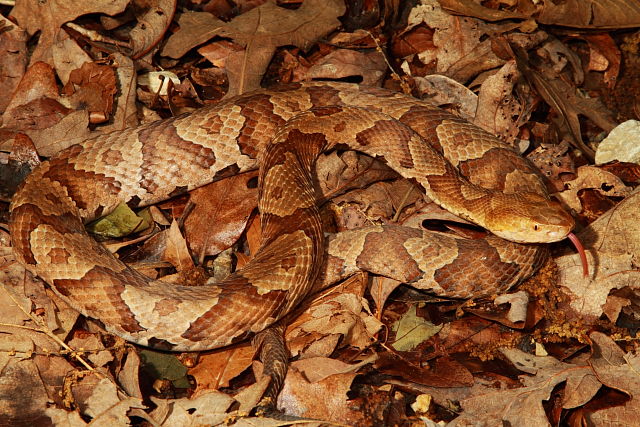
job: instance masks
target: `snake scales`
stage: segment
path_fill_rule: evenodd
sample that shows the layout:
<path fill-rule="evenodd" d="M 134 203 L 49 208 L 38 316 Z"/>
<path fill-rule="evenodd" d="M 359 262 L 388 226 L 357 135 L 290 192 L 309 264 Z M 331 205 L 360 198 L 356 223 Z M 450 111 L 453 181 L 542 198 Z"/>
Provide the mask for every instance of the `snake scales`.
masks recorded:
<path fill-rule="evenodd" d="M 401 175 L 417 182 L 436 203 L 503 238 L 516 242 L 539 243 L 564 239 L 575 223 L 556 203 L 548 200 L 543 184 L 532 166 L 498 139 L 457 117 L 411 97 L 381 89 L 338 83 L 318 82 L 247 94 L 212 105 L 186 115 L 96 137 L 68 148 L 33 171 L 12 199 L 10 227 L 16 259 L 47 282 L 65 301 L 85 315 L 100 320 L 108 330 L 132 342 L 172 350 L 200 350 L 228 345 L 265 329 L 289 312 L 309 293 L 324 264 L 325 244 L 312 177 L 315 159 L 323 151 L 342 146 L 381 158 Z M 252 261 L 221 282 L 197 287 L 177 286 L 148 278 L 126 266 L 87 234 L 83 224 L 109 212 L 123 201 L 134 207 L 151 204 L 237 172 L 255 169 L 260 165 L 259 207 L 263 229 L 261 248 Z M 503 244 L 497 236 L 480 243 L 432 239 L 420 231 L 390 226 L 336 237 L 328 248 L 328 276 L 336 276 L 361 266 L 433 289 L 444 296 L 471 297 L 507 287 L 535 269 L 541 258 L 536 245 Z M 377 250 L 387 245 L 407 266 L 395 266 Z M 471 276 L 472 285 L 454 285 L 452 280 Z M 482 255 L 469 255 L 469 246 L 481 245 Z M 499 273 L 498 264 L 506 265 L 508 273 Z M 486 280 L 503 280 L 498 286 Z"/>

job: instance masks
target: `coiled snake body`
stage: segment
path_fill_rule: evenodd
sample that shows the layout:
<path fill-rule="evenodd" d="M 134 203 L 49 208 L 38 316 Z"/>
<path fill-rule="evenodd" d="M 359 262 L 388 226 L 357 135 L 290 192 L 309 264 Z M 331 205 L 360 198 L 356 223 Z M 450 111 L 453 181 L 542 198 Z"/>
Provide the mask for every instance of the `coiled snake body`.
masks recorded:
<path fill-rule="evenodd" d="M 540 243 L 563 239 L 573 226 L 573 219 L 546 196 L 544 187 L 531 165 L 494 137 L 459 118 L 413 98 L 385 90 L 348 84 L 320 82 L 294 85 L 281 90 L 261 91 L 237 97 L 183 116 L 96 137 L 70 147 L 35 169 L 12 199 L 10 227 L 15 255 L 28 269 L 46 281 L 67 303 L 87 316 L 100 320 L 109 331 L 139 344 L 174 350 L 200 350 L 228 345 L 265 329 L 288 313 L 308 294 L 324 263 L 324 238 L 311 176 L 316 156 L 339 145 L 381 158 L 402 176 L 417 181 L 438 204 L 506 239 L 517 242 Z M 263 229 L 262 246 L 253 260 L 221 282 L 198 287 L 177 286 L 148 278 L 124 265 L 85 232 L 83 224 L 107 213 L 123 201 L 134 207 L 154 203 L 233 173 L 255 169 L 260 165 L 259 207 Z M 409 280 L 429 280 L 447 295 L 469 297 L 474 293 L 443 282 L 456 275 L 450 272 L 452 263 L 470 265 L 463 250 L 433 243 L 429 253 L 421 244 L 422 232 L 382 227 L 376 231 L 339 240 L 329 248 L 330 261 L 343 257 L 349 265 L 376 264 L 375 256 L 362 252 L 385 233 L 419 273 Z M 479 257 L 507 263 L 529 273 L 537 262 L 509 256 L 513 243 L 503 250 L 489 242 L 493 254 Z M 482 293 L 485 284 L 477 281 L 475 292 Z M 488 265 L 482 271 L 492 272 L 494 268 Z"/>

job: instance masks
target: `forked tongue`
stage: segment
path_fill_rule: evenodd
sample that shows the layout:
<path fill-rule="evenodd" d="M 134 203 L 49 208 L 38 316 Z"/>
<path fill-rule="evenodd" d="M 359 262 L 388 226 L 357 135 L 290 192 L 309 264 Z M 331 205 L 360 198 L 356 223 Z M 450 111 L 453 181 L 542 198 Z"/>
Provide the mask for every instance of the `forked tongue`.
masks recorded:
<path fill-rule="evenodd" d="M 568 233 L 567 238 L 571 241 L 578 252 L 579 253 L 583 269 L 583 277 L 589 277 L 589 270 L 588 263 L 586 255 L 584 248 L 581 243 L 577 236 L 573 233 Z"/>

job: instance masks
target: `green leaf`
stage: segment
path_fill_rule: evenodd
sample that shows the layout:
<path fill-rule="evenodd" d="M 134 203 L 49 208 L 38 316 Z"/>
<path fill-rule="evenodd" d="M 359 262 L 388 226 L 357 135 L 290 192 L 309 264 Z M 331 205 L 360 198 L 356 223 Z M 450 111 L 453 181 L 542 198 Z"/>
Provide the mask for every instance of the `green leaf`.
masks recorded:
<path fill-rule="evenodd" d="M 400 319 L 393 324 L 392 329 L 396 334 L 396 340 L 391 346 L 398 351 L 408 351 L 412 350 L 420 344 L 439 332 L 442 328 L 442 325 L 436 325 L 416 315 L 417 309 L 414 304 Z"/>
<path fill-rule="evenodd" d="M 135 232 L 141 231 L 149 227 L 152 222 L 148 210 L 144 210 L 137 214 L 130 209 L 125 203 L 121 203 L 109 214 L 89 224 L 87 228 L 91 233 L 110 238 L 116 238 L 125 236 Z"/>
<path fill-rule="evenodd" d="M 150 350 L 143 350 L 139 353 L 143 368 L 151 377 L 158 379 L 171 380 L 175 388 L 189 388 L 191 385 L 186 375 L 188 370 L 177 358 L 175 355 L 157 352 Z"/>

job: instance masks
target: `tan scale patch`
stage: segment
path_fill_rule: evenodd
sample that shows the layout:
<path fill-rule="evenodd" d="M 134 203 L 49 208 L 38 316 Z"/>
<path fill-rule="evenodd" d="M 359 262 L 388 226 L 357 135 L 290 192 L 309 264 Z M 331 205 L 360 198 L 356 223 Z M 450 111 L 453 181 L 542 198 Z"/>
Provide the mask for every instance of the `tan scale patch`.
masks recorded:
<path fill-rule="evenodd" d="M 244 125 L 246 118 L 240 114 L 241 108 L 235 105 L 231 105 L 223 110 L 220 115 L 223 125 L 220 129 L 219 132 L 211 142 L 211 146 L 216 156 L 215 172 L 223 169 L 231 165 L 236 164 L 242 172 L 243 171 L 257 168 L 256 160 L 242 153 L 236 139 Z M 256 145 L 260 150 L 266 141 L 256 141 Z M 198 134 L 202 131 L 207 131 L 206 125 L 198 129 Z M 191 137 L 188 134 L 186 138 Z M 210 138 L 215 135 L 211 135 Z"/>
<path fill-rule="evenodd" d="M 120 184 L 121 199 L 128 199 L 133 196 L 137 196 L 143 199 L 146 191 L 138 185 L 142 176 L 141 166 L 143 161 L 141 144 L 137 137 L 138 128 L 133 128 L 119 132 L 100 135 L 82 144 L 86 147 L 73 160 L 74 169 L 88 171 L 111 178 Z M 118 163 L 118 157 L 118 152 L 121 159 Z M 102 195 L 96 195 L 98 199 Z"/>
<path fill-rule="evenodd" d="M 273 113 L 286 121 L 290 119 L 302 111 L 306 111 L 313 107 L 306 91 L 300 90 L 293 92 L 281 92 L 274 95 L 273 106 Z"/>
<path fill-rule="evenodd" d="M 306 172 L 300 168 L 293 153 L 287 152 L 285 155 L 285 163 L 273 166 L 268 170 L 266 175 L 263 180 L 262 188 L 263 194 L 260 204 L 260 208 L 263 213 L 267 213 L 279 216 L 287 216 L 293 214 L 297 209 L 304 208 L 309 208 L 316 204 L 315 194 L 312 189 L 301 185 L 307 182 L 307 180 L 301 181 L 298 177 L 306 175 Z"/>
<path fill-rule="evenodd" d="M 344 132 L 347 126 L 345 121 L 334 124 L 333 131 L 339 133 Z"/>
<path fill-rule="evenodd" d="M 437 270 L 453 262 L 458 256 L 457 248 L 445 247 L 435 242 L 425 254 L 423 238 L 412 238 L 406 240 L 403 246 L 413 258 L 424 273 L 425 278 L 433 278 Z"/>
<path fill-rule="evenodd" d="M 162 316 L 168 316 L 178 312 L 179 304 L 175 301 L 169 298 L 165 298 L 158 301 L 155 306 L 155 311 L 159 313 Z"/>
<path fill-rule="evenodd" d="M 241 273 L 257 290 L 260 295 L 276 290 L 290 290 L 309 274 L 309 268 L 313 261 L 313 243 L 303 230 L 298 230 L 291 233 L 280 235 L 264 250 L 259 253 L 258 261 L 244 268 Z M 283 265 L 282 260 L 291 260 L 295 263 L 287 263 Z"/>
<path fill-rule="evenodd" d="M 212 167 L 216 162 L 215 154 L 212 149 L 197 142 L 187 141 L 181 137 L 171 121 L 167 122 L 158 122 L 156 127 L 142 130 L 138 133 L 138 137 L 142 143 L 142 149 L 144 161 L 142 168 L 142 178 L 140 185 L 146 189 L 152 195 L 151 200 L 164 198 L 178 189 L 186 189 L 199 186 L 210 180 Z M 148 202 L 149 198 L 143 201 Z"/>
<path fill-rule="evenodd" d="M 153 285 L 153 293 L 141 288 L 128 285 L 121 294 L 122 299 L 132 311 L 141 327 L 152 332 L 151 334 L 138 334 L 137 341 L 146 335 L 146 339 L 154 338 L 168 341 L 174 344 L 181 344 L 175 339 L 190 327 L 192 321 L 200 317 L 218 303 L 218 296 L 222 290 L 213 286 L 207 286 L 205 290 L 209 296 L 205 296 L 203 292 L 198 299 L 192 298 L 184 299 L 179 295 L 170 297 L 176 291 L 164 293 L 163 288 L 175 286 L 156 281 Z M 175 309 L 175 312 L 179 312 L 181 316 L 167 316 L 161 311 L 156 310 L 160 305 L 170 310 Z M 189 344 L 185 339 L 182 344 Z M 186 287 L 176 287 L 184 289 Z"/>
<path fill-rule="evenodd" d="M 332 114 L 325 115 L 308 112 L 300 114 L 287 123 L 286 127 L 297 129 L 306 134 L 324 134 L 330 146 L 339 143 L 352 144 L 353 148 L 375 156 L 382 155 L 385 148 L 388 150 L 391 145 L 390 140 L 393 136 L 397 127 L 388 117 L 374 110 L 365 110 L 358 108 L 344 108 L 335 110 Z M 367 146 L 353 145 L 360 133 L 368 131 L 372 128 L 372 123 L 379 123 L 386 122 L 386 128 L 381 132 L 375 132 L 368 137 Z M 339 125 L 342 123 L 349 123 L 346 127 Z M 375 134 L 380 136 L 374 139 Z"/>
<path fill-rule="evenodd" d="M 63 234 L 49 225 L 44 224 L 35 228 L 30 235 L 31 250 L 38 264 L 36 269 L 39 275 L 49 283 L 56 279 L 70 279 L 77 280 L 82 279 L 94 266 L 103 267 L 115 271 L 120 271 L 124 266 L 112 256 L 105 256 L 105 250 L 100 250 L 99 244 L 85 234 L 71 233 Z M 65 248 L 70 254 L 63 263 L 56 263 L 50 256 L 51 251 L 59 248 Z"/>
<path fill-rule="evenodd" d="M 522 245 L 513 243 L 499 238 L 495 236 L 486 236 L 487 244 L 495 249 L 502 263 L 510 263 L 523 266 L 530 265 L 532 264 L 531 260 L 537 258 L 546 258 L 546 248 L 536 245 Z"/>
<path fill-rule="evenodd" d="M 101 163 L 108 165 L 112 167 L 116 167 L 124 161 L 123 155 L 121 151 L 113 149 L 114 148 L 109 148 L 103 153 L 99 156 Z"/>
<path fill-rule="evenodd" d="M 356 135 L 356 139 L 359 145 L 358 148 L 368 153 L 368 147 L 372 147 L 374 152 L 380 152 L 390 164 L 396 164 L 400 172 L 404 169 L 409 169 L 413 168 L 415 164 L 408 145 L 415 135 L 412 131 L 396 121 L 384 120 L 378 120 L 371 126 Z"/>
<path fill-rule="evenodd" d="M 546 194 L 546 190 L 539 177 L 533 174 L 519 170 L 513 170 L 504 177 L 504 193 L 513 193 L 525 190 L 525 189 L 540 194 Z"/>
<path fill-rule="evenodd" d="M 361 255 L 365 245 L 367 236 L 370 233 L 378 233 L 384 230 L 382 226 L 375 226 L 377 227 L 367 228 L 367 231 L 350 231 L 345 233 L 341 233 L 335 236 L 331 243 L 328 250 L 328 254 L 338 258 L 343 259 L 348 266 L 357 266 L 357 258 Z"/>
<path fill-rule="evenodd" d="M 436 132 L 440 141 L 444 155 L 452 164 L 457 166 L 460 162 L 480 158 L 486 151 L 497 147 L 510 149 L 509 145 L 503 142 L 494 136 L 472 124 L 459 119 L 457 120 L 443 120 L 436 128 Z"/>
<path fill-rule="evenodd" d="M 425 174 L 432 175 L 443 175 L 447 173 L 446 163 L 426 141 L 414 137 L 409 141 L 408 148 L 415 166 L 413 171 L 410 171 L 416 179 L 423 179 Z"/>
<path fill-rule="evenodd" d="M 410 282 L 420 276 L 421 272 L 416 262 L 406 251 L 402 245 L 403 241 L 409 238 L 410 234 L 406 233 L 401 227 L 395 230 L 390 229 L 386 231 L 387 235 L 380 233 L 368 233 L 365 244 L 362 252 L 358 258 L 358 264 L 365 269 L 387 277 L 392 277 L 406 283 Z M 369 266 L 375 267 L 375 270 L 364 268 Z M 389 237 L 389 232 L 394 233 Z"/>
<path fill-rule="evenodd" d="M 426 142 L 438 152 L 442 153 L 441 141 L 439 140 L 436 129 L 441 122 L 452 117 L 450 113 L 430 105 L 413 103 L 407 111 L 402 114 L 398 119 L 422 136 Z"/>
<path fill-rule="evenodd" d="M 480 199 L 488 195 L 488 191 L 479 187 L 472 185 L 461 185 L 460 191 L 463 196 L 466 200 L 475 200 Z"/>
<path fill-rule="evenodd" d="M 27 178 L 27 182 L 37 181 L 43 186 L 47 188 L 47 193 L 55 195 L 50 199 L 43 194 L 40 186 L 28 185 L 25 186 L 25 191 L 17 192 L 11 203 L 11 211 L 24 204 L 36 204 L 44 215 L 61 215 L 68 212 L 72 205 L 65 187 L 58 182 L 53 182 L 46 178 L 42 178 L 40 174 L 32 174 Z M 70 203 L 61 203 L 58 201 L 67 199 Z"/>
<path fill-rule="evenodd" d="M 361 87 L 351 84 L 339 84 L 340 90 L 339 96 L 344 105 L 355 106 L 366 108 L 378 111 L 384 114 L 397 119 L 409 110 L 413 106 L 420 102 L 415 99 L 408 96 L 379 88 Z M 384 98 L 384 102 L 380 101 Z"/>
<path fill-rule="evenodd" d="M 69 258 L 73 255 L 64 248 L 54 248 L 49 249 L 48 256 L 52 264 L 65 264 L 69 262 Z"/>
<path fill-rule="evenodd" d="M 86 316 L 99 319 L 119 334 L 133 332 L 139 332 L 141 329 L 134 315 L 122 301 L 120 297 L 126 283 L 133 283 L 135 287 L 142 285 L 141 277 L 130 270 L 113 270 L 101 267 L 94 267 L 80 280 L 60 278 L 51 282 L 52 288 L 74 308 Z"/>

